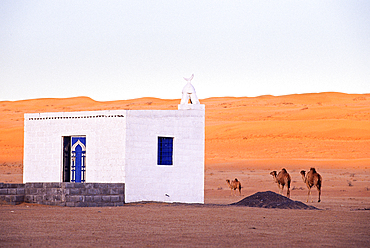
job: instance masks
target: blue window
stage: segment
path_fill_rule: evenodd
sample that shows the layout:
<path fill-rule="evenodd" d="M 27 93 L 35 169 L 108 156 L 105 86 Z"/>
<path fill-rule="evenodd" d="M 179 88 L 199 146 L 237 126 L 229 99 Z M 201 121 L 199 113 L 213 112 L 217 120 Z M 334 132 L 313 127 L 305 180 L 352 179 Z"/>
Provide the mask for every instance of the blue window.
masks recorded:
<path fill-rule="evenodd" d="M 158 137 L 158 159 L 157 164 L 160 165 L 173 165 L 173 137 Z"/>

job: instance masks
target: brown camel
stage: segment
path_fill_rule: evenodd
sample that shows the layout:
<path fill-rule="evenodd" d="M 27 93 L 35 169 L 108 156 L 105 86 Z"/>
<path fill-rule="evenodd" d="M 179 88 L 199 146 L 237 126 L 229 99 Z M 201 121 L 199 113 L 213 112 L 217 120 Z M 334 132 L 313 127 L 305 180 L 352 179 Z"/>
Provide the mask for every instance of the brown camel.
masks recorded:
<path fill-rule="evenodd" d="M 229 186 L 231 190 L 231 194 L 233 194 L 233 189 L 234 191 L 235 192 L 238 188 L 239 192 L 239 195 L 241 195 L 241 189 L 242 187 L 240 181 L 239 182 L 237 178 L 234 179 L 234 180 L 230 182 L 230 181 L 228 178 L 226 181 Z"/>
<path fill-rule="evenodd" d="M 291 178 L 289 174 L 286 170 L 284 167 L 277 175 L 277 171 L 273 171 L 269 174 L 273 176 L 274 180 L 278 185 L 280 194 L 283 194 L 283 190 L 285 185 L 287 186 L 287 197 L 290 198 L 290 190 Z M 281 193 L 280 191 L 281 188 Z"/>
<path fill-rule="evenodd" d="M 317 188 L 318 192 L 318 202 L 322 201 L 321 200 L 320 198 L 321 194 L 322 178 L 321 175 L 316 172 L 315 168 L 310 168 L 310 171 L 306 174 L 304 170 L 303 169 L 300 173 L 302 176 L 302 178 L 308 189 L 308 193 L 307 202 L 309 201 L 309 198 L 311 194 L 311 189 L 314 185 Z M 310 201 L 313 202 L 313 200 Z M 312 197 L 311 198 L 312 200 Z"/>

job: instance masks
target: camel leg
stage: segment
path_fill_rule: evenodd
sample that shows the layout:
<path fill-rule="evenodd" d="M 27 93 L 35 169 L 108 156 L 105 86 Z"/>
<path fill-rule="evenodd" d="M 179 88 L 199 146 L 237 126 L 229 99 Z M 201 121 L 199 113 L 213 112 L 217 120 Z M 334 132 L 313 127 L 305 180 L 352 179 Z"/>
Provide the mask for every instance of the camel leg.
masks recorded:
<path fill-rule="evenodd" d="M 282 185 L 281 194 L 282 195 L 283 195 L 284 185 Z"/>
<path fill-rule="evenodd" d="M 318 202 L 322 201 L 321 200 L 320 198 L 321 194 L 321 188 L 320 187 L 316 188 L 318 189 L 318 195 L 319 193 L 318 198 Z"/>
<path fill-rule="evenodd" d="M 287 197 L 290 198 L 290 190 L 288 186 L 287 191 Z"/>
<path fill-rule="evenodd" d="M 309 197 L 311 192 L 311 188 L 308 188 L 307 202 L 309 202 Z"/>
<path fill-rule="evenodd" d="M 281 194 L 281 188 L 279 183 L 277 184 L 278 188 L 278 193 Z"/>

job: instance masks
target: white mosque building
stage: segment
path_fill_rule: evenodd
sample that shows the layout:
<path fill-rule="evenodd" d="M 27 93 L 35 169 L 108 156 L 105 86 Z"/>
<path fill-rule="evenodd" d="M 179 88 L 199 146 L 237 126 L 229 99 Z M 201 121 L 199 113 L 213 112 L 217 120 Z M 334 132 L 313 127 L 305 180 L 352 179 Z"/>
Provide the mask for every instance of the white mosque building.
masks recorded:
<path fill-rule="evenodd" d="M 73 183 L 77 184 L 90 183 L 124 183 L 124 203 L 147 201 L 196 203 L 204 203 L 204 161 L 205 139 L 205 106 L 199 103 L 195 90 L 191 83 L 192 75 L 184 88 L 181 102 L 178 106 L 178 110 L 111 110 L 76 112 L 34 113 L 24 115 L 24 162 L 23 183 Z"/>

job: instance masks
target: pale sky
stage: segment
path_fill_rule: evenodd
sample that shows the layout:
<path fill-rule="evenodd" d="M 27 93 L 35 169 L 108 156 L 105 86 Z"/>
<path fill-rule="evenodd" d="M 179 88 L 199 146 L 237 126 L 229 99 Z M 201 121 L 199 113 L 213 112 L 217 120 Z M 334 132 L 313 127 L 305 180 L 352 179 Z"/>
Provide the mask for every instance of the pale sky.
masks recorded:
<path fill-rule="evenodd" d="M 370 93 L 370 1 L 342 0 L 279 1 L 217 0 L 172 1 L 166 0 L 98 1 L 92 0 L 34 1 L 0 0 L 0 101 L 42 98 L 62 98 L 80 96 L 87 96 L 99 101 L 120 100 L 148 97 L 168 99 L 181 98 L 181 91 L 186 82 L 183 78 L 195 75 L 192 82 L 200 99 L 211 97 L 234 96 L 284 95 L 298 93 L 310 93 L 331 91 L 349 93 Z"/>

